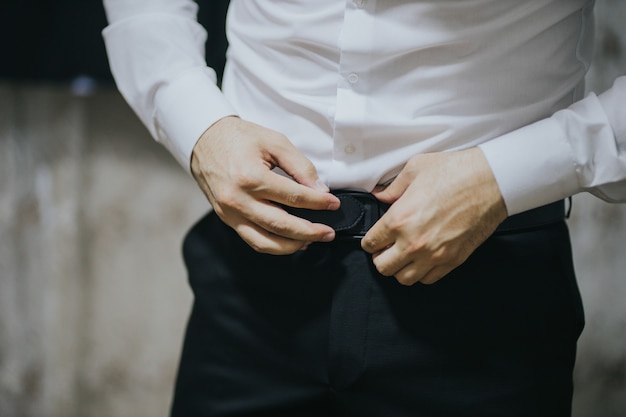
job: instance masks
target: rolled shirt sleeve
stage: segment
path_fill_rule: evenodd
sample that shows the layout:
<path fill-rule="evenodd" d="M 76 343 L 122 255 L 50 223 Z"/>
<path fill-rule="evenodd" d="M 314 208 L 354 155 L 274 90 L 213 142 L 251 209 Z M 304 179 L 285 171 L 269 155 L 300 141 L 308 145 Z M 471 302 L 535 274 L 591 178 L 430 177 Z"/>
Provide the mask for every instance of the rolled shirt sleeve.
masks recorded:
<path fill-rule="evenodd" d="M 480 145 L 493 171 L 510 215 L 549 203 L 583 191 L 587 191 L 609 202 L 626 202 L 626 76 L 617 79 L 612 88 L 599 96 L 592 93 L 582 100 L 548 118 L 516 130 Z"/>
<path fill-rule="evenodd" d="M 197 4 L 190 0 L 103 0 L 109 24 L 103 31 L 110 66 L 118 89 L 155 139 L 167 148 L 181 165 L 189 172 L 191 152 L 195 144 L 204 131 L 219 119 L 236 113 L 217 86 L 215 71 L 206 65 L 204 50 L 206 31 L 197 21 Z"/>

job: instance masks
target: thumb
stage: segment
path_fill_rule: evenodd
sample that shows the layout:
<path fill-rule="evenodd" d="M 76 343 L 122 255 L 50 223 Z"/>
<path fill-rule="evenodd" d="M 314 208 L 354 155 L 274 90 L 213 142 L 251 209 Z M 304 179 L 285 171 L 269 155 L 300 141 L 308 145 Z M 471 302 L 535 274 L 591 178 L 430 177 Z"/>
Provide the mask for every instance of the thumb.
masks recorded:
<path fill-rule="evenodd" d="M 298 183 L 323 192 L 329 192 L 329 188 L 320 180 L 316 169 L 312 162 L 306 156 L 290 143 L 276 151 L 273 156 L 276 162 L 277 166 L 294 179 Z"/>
<path fill-rule="evenodd" d="M 386 203 L 391 204 L 398 200 L 404 193 L 411 183 L 411 179 L 409 175 L 407 175 L 404 169 L 390 184 L 385 187 L 383 186 L 377 186 L 371 193 L 380 201 Z"/>

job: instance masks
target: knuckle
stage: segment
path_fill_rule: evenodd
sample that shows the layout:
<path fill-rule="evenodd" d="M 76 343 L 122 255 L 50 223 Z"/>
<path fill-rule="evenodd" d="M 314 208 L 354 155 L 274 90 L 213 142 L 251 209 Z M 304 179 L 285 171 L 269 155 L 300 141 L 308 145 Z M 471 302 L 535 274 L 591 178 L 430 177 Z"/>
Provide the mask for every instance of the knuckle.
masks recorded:
<path fill-rule="evenodd" d="M 282 133 L 278 132 L 274 131 L 276 132 L 273 132 L 274 136 L 274 140 L 281 144 L 283 146 L 289 146 L 292 144 L 291 143 L 286 135 Z"/>
<path fill-rule="evenodd" d="M 298 205 L 302 200 L 302 195 L 298 193 L 289 193 L 286 197 L 286 201 L 289 206 L 293 206 L 294 207 Z"/>
<path fill-rule="evenodd" d="M 397 233 L 401 231 L 405 228 L 406 222 L 404 218 L 396 215 L 397 216 L 392 216 L 386 221 L 385 226 L 387 229 L 394 233 Z"/>
<path fill-rule="evenodd" d="M 445 247 L 442 247 L 432 252 L 431 257 L 433 263 L 438 265 L 440 264 L 449 263 L 451 259 L 451 255 L 449 250 Z"/>
<path fill-rule="evenodd" d="M 400 284 L 404 286 L 411 286 L 414 284 L 414 280 L 406 274 L 404 274 L 396 276 L 396 281 Z"/>
<path fill-rule="evenodd" d="M 244 190 L 252 190 L 257 189 L 260 183 L 259 176 L 250 170 L 241 172 L 236 175 L 235 181 L 238 187 Z"/>
<path fill-rule="evenodd" d="M 446 263 L 450 265 L 451 266 L 457 266 L 462 264 L 467 258 L 467 256 L 462 251 L 458 250 L 448 250 L 448 255 L 446 258 Z"/>
<path fill-rule="evenodd" d="M 278 132 L 272 132 L 271 141 L 272 146 L 280 152 L 289 152 L 293 145 L 286 135 Z"/>
<path fill-rule="evenodd" d="M 386 276 L 388 277 L 393 275 L 392 271 L 390 269 L 387 265 L 383 264 L 379 263 L 381 262 L 374 261 L 374 264 L 377 270 L 381 275 Z"/>
<path fill-rule="evenodd" d="M 371 253 L 374 246 L 374 244 L 371 238 L 368 238 L 366 237 L 361 240 L 361 248 L 365 251 L 369 253 Z"/>
<path fill-rule="evenodd" d="M 307 160 L 302 163 L 303 164 L 302 168 L 305 174 L 312 177 L 317 175 L 317 171 L 314 165 L 309 161 Z"/>
<path fill-rule="evenodd" d="M 269 231 L 278 235 L 283 236 L 289 231 L 289 229 L 287 225 L 284 221 L 278 220 L 272 220 L 268 223 L 267 227 Z"/>
<path fill-rule="evenodd" d="M 423 254 L 428 251 L 427 243 L 420 239 L 415 239 L 410 242 L 406 249 L 407 256 L 414 257 L 416 257 L 419 253 L 423 258 Z"/>
<path fill-rule="evenodd" d="M 420 281 L 421 284 L 427 285 L 429 286 L 437 282 L 438 280 L 438 278 L 428 278 Z"/>
<path fill-rule="evenodd" d="M 215 206 L 219 206 L 221 210 L 233 209 L 237 209 L 239 206 L 237 195 L 237 193 L 230 189 L 228 190 L 223 190 L 217 198 L 216 197 L 218 204 Z"/>

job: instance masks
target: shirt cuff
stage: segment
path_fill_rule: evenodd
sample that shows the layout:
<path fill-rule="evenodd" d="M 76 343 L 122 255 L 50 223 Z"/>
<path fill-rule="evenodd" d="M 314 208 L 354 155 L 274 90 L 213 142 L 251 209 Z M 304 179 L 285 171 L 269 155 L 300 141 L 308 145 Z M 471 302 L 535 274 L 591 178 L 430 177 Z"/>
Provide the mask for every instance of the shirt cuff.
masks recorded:
<path fill-rule="evenodd" d="M 613 87 L 598 96 L 598 101 L 614 133 L 614 135 L 618 143 L 622 144 L 626 142 L 626 117 L 624 117 L 624 102 L 626 99 L 626 76 L 616 78 Z"/>
<path fill-rule="evenodd" d="M 580 191 L 574 157 L 565 133 L 558 122 L 551 118 L 548 118 L 511 132 L 479 146 L 482 150 L 492 170 L 499 187 L 509 215 L 515 214 L 565 198 Z"/>
<path fill-rule="evenodd" d="M 155 104 L 154 125 L 156 129 L 156 140 L 168 149 L 178 162 L 190 173 L 190 162 L 192 151 L 196 143 L 204 132 L 217 121 L 227 116 L 236 115 L 237 113 L 218 88 L 211 77 L 209 68 L 194 68 L 185 72 L 170 83 L 160 88 L 155 98 Z"/>

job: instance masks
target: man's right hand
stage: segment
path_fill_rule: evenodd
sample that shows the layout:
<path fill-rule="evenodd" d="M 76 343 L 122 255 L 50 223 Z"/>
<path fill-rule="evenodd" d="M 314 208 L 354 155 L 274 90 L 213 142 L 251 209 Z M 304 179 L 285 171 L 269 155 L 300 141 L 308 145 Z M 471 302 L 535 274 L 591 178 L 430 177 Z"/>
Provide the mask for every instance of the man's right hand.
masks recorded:
<path fill-rule="evenodd" d="M 294 207 L 322 210 L 333 210 L 339 208 L 340 202 L 319 180 L 315 167 L 286 137 L 270 129 L 231 116 L 221 119 L 205 131 L 193 149 L 191 160 L 192 174 L 207 197 L 217 215 L 232 228 L 256 251 L 271 254 L 289 254 L 305 248 L 309 243 L 319 241 L 326 242 L 334 239 L 334 230 L 326 225 L 312 223 L 286 213 L 276 203 Z M 292 178 L 285 177 L 271 170 L 278 166 Z"/>

